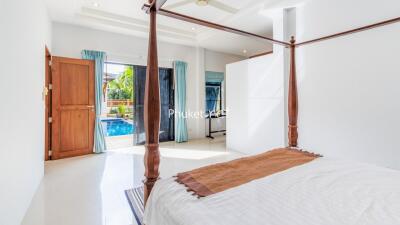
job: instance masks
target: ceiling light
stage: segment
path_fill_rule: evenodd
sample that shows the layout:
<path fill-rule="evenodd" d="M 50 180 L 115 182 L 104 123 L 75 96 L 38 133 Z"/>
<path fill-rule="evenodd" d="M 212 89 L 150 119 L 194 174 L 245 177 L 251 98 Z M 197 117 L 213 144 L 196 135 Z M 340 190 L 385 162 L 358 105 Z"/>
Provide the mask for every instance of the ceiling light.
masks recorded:
<path fill-rule="evenodd" d="M 246 48 L 245 50 L 244 48 L 243 53 L 246 54 L 247 52 Z"/>
<path fill-rule="evenodd" d="M 198 6 L 204 6 L 208 5 L 208 0 L 197 0 L 196 3 Z"/>
<path fill-rule="evenodd" d="M 97 2 L 94 2 L 93 5 L 95 7 L 99 7 L 101 5 Z"/>
<path fill-rule="evenodd" d="M 194 27 L 192 27 L 191 30 L 195 31 L 197 29 Z"/>

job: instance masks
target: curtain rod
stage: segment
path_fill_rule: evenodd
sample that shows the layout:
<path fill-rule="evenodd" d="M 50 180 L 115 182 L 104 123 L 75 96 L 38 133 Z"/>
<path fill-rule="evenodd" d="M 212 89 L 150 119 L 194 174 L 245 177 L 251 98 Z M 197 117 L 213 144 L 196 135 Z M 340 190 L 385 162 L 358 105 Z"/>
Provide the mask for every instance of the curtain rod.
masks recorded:
<path fill-rule="evenodd" d="M 281 45 L 285 47 L 290 47 L 290 43 L 277 40 L 275 40 L 271 38 L 241 30 L 234 28 L 229 27 L 211 22 L 196 18 L 181 14 L 171 11 L 160 8 L 160 9 L 156 11 L 159 14 L 165 16 L 192 23 L 211 28 L 228 32 L 238 34 L 244 36 L 250 37 L 254 37 L 266 40 L 275 44 L 277 44 Z M 146 4 L 142 6 L 142 10 L 149 12 L 151 5 Z"/>

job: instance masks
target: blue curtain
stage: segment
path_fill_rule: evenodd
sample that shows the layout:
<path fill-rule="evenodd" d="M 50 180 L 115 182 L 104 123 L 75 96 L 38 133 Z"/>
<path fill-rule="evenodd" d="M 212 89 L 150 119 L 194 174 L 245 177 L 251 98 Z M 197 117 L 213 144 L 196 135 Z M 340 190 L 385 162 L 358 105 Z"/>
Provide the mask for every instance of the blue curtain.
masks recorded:
<path fill-rule="evenodd" d="M 224 73 L 218 72 L 206 71 L 206 82 L 217 83 L 222 83 L 224 79 Z"/>
<path fill-rule="evenodd" d="M 187 67 L 187 63 L 179 61 L 174 61 L 175 87 L 175 141 L 179 143 L 182 142 L 188 141 L 187 123 L 186 118 L 186 81 Z"/>
<path fill-rule="evenodd" d="M 218 98 L 220 90 L 220 88 L 219 87 L 209 86 L 207 87 L 206 88 L 206 108 L 207 106 L 206 110 L 207 114 L 209 111 L 214 112 L 216 111 L 217 101 L 218 103 Z"/>
<path fill-rule="evenodd" d="M 106 151 L 106 147 L 104 131 L 102 127 L 101 119 L 102 101 L 103 94 L 102 93 L 104 65 L 106 54 L 105 52 L 92 51 L 88 50 L 83 50 L 81 53 L 83 59 L 94 60 L 95 62 L 95 102 L 96 118 L 95 122 L 94 143 L 94 153 L 102 153 Z"/>

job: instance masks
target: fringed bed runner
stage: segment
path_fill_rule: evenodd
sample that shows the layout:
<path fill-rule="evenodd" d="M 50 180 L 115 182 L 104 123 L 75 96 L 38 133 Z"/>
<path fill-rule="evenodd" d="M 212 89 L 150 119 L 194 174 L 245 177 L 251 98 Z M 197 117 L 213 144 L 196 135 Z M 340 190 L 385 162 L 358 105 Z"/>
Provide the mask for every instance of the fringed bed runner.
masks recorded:
<path fill-rule="evenodd" d="M 199 197 L 205 197 L 249 182 L 253 180 L 265 177 L 284 170 L 307 163 L 321 156 L 319 155 L 299 150 L 286 148 L 279 148 L 254 156 L 242 158 L 227 162 L 212 165 L 196 169 L 191 171 L 178 174 L 176 180 L 178 183 L 183 184 L 188 188 L 188 191 L 192 192 Z"/>

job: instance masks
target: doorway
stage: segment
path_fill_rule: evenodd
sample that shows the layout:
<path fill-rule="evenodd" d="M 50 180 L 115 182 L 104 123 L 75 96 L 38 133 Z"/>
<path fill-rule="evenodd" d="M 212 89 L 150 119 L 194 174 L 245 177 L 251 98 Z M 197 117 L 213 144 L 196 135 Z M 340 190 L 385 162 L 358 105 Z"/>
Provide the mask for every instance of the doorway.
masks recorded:
<path fill-rule="evenodd" d="M 105 62 L 104 91 L 106 109 L 104 109 L 102 122 L 108 149 L 113 149 L 129 147 L 133 145 L 141 145 L 145 142 L 144 119 L 144 92 L 146 77 L 146 66 L 141 66 L 111 62 Z M 174 110 L 173 70 L 169 68 L 159 68 L 159 74 L 161 105 L 160 142 L 169 141 L 174 140 L 174 117 L 170 115 L 170 110 Z"/>
<path fill-rule="evenodd" d="M 110 62 L 105 62 L 104 69 L 105 73 L 104 76 L 103 98 L 105 102 L 102 104 L 106 107 L 102 111 L 102 122 L 103 130 L 105 135 L 106 143 L 108 149 L 114 149 L 128 147 L 132 146 L 133 140 L 133 136 L 135 129 L 134 120 L 135 122 L 133 104 L 135 100 L 135 87 L 134 83 L 135 77 L 134 65 Z"/>

